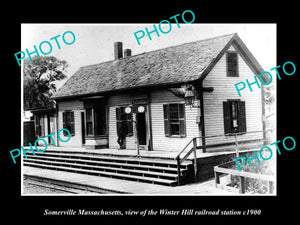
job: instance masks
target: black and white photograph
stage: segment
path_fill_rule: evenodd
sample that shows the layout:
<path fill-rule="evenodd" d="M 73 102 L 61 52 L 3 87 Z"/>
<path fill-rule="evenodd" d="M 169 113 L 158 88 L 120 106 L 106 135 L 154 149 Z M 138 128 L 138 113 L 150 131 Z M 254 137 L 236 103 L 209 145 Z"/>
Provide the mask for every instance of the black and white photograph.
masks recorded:
<path fill-rule="evenodd" d="M 21 194 L 26 196 L 45 195 L 148 195 L 230 196 L 243 195 L 258 196 L 265 195 L 276 196 L 276 116 L 276 70 L 272 69 L 276 66 L 276 24 L 241 24 L 205 24 L 191 23 L 186 10 L 186 18 L 154 24 L 21 24 L 21 52 L 15 55 L 22 68 L 22 152 L 10 152 L 14 161 L 22 161 Z M 292 74 L 294 64 L 288 61 L 284 66 L 285 73 Z M 292 148 L 294 138 L 287 138 L 285 147 Z"/>
<path fill-rule="evenodd" d="M 287 2 L 265 4 L 253 2 L 196 2 L 192 5 L 184 2 L 161 3 L 147 2 L 36 2 L 32 1 L 7 6 L 2 16 L 3 27 L 2 56 L 2 158 L 3 219 L 12 223 L 48 224 L 172 224 L 194 224 L 271 223 L 280 219 L 295 220 L 298 214 L 297 197 L 298 152 L 296 143 L 298 130 L 297 83 L 297 16 L 295 4 Z"/>

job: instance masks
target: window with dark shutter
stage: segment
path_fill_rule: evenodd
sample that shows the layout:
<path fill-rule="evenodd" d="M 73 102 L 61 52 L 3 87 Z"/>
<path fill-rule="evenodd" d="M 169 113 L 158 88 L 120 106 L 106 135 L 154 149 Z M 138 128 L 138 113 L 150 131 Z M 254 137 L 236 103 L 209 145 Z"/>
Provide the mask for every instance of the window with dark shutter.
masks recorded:
<path fill-rule="evenodd" d="M 94 127 L 93 123 L 94 125 L 93 114 L 93 108 L 86 108 L 86 135 L 89 136 L 94 135 Z"/>
<path fill-rule="evenodd" d="M 70 133 L 72 137 L 73 136 L 75 135 L 75 127 L 74 116 L 74 112 L 72 111 L 67 111 L 63 112 L 63 128 L 67 129 Z M 68 136 L 68 133 L 65 131 L 63 131 L 63 134 L 66 136 Z"/>
<path fill-rule="evenodd" d="M 133 126 L 132 117 L 132 113 L 125 113 L 125 107 L 118 107 L 120 108 L 116 108 L 116 123 L 117 121 L 116 127 L 118 132 L 120 126 L 123 120 L 124 121 L 127 123 L 127 132 L 128 130 L 127 136 L 132 136 L 133 134 Z"/>
<path fill-rule="evenodd" d="M 164 120 L 165 136 L 169 137 L 170 136 L 176 136 L 185 137 L 186 135 L 185 116 L 185 108 L 184 104 L 165 104 L 167 105 L 163 105 Z"/>
<path fill-rule="evenodd" d="M 225 134 L 236 133 L 246 132 L 246 118 L 245 103 L 244 101 L 236 100 L 228 100 L 227 102 L 223 102 L 223 106 L 224 126 L 224 130 Z"/>
<path fill-rule="evenodd" d="M 84 101 L 85 115 L 85 134 L 90 137 L 92 137 L 100 135 L 106 135 L 107 122 L 106 121 L 106 109 L 105 102 L 101 99 L 89 99 Z"/>
<path fill-rule="evenodd" d="M 178 104 L 169 104 L 169 115 L 170 131 L 170 135 L 179 135 L 180 126 L 179 115 L 179 108 Z"/>
<path fill-rule="evenodd" d="M 239 76 L 238 69 L 238 57 L 237 53 L 233 52 L 229 52 L 226 54 L 227 70 L 227 77 L 237 77 Z"/>

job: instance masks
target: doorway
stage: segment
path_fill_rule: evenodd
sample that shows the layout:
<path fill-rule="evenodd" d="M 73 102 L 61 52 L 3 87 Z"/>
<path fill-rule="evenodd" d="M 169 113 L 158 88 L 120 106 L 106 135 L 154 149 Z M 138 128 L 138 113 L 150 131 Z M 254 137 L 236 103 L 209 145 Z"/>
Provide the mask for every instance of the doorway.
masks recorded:
<path fill-rule="evenodd" d="M 137 113 L 136 115 L 137 125 L 138 141 L 139 145 L 145 145 L 147 144 L 146 127 L 146 118 L 145 113 Z"/>

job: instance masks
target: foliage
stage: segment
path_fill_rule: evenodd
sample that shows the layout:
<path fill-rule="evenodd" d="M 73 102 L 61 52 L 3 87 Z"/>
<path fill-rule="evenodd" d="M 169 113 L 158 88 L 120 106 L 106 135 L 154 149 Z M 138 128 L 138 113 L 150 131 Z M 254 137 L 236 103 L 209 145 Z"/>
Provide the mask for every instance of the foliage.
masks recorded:
<path fill-rule="evenodd" d="M 274 111 L 275 94 L 275 88 L 273 84 L 270 85 L 266 87 L 264 87 L 264 95 L 265 103 L 267 107 L 268 110 L 272 112 L 273 111 Z"/>
<path fill-rule="evenodd" d="M 261 160 L 259 164 L 256 160 L 252 160 L 252 167 L 248 164 L 243 165 L 242 170 L 245 172 L 257 173 L 259 174 L 274 175 L 275 173 L 275 167 L 276 163 L 274 158 L 273 158 L 266 161 L 265 160 Z M 268 193 L 268 181 L 250 178 L 245 178 L 245 192 L 249 194 L 264 194 Z M 241 187 L 240 186 L 240 183 L 239 176 L 231 176 L 231 182 L 230 186 L 237 188 Z M 236 169 L 236 164 L 235 166 L 234 165 L 232 169 Z"/>
<path fill-rule="evenodd" d="M 56 90 L 56 86 L 55 82 L 66 78 L 65 72 L 68 65 L 65 60 L 60 60 L 53 56 L 43 56 L 39 57 L 35 56 L 31 62 L 27 57 L 24 61 L 24 66 L 23 70 L 24 78 L 23 82 L 24 94 L 24 110 L 32 109 L 35 108 L 50 107 L 54 106 L 54 100 L 51 99 L 51 97 Z"/>

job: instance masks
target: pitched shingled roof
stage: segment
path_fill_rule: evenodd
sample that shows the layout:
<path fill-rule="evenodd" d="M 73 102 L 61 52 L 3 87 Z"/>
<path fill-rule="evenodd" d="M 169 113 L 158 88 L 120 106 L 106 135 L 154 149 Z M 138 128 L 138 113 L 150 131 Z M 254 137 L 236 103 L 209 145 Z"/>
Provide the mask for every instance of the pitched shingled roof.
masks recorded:
<path fill-rule="evenodd" d="M 93 94 L 98 94 L 112 91 L 153 86 L 184 83 L 196 80 L 204 77 L 219 58 L 224 49 L 227 49 L 234 40 L 241 42 L 241 41 L 236 33 L 179 45 L 132 56 L 88 66 L 81 67 L 74 75 L 70 77 L 67 81 L 56 93 L 53 98 L 57 99 L 74 96 L 81 96 Z M 256 60 L 254 59 L 257 64 L 260 67 Z M 254 58 L 251 53 L 251 57 Z"/>

